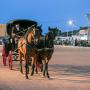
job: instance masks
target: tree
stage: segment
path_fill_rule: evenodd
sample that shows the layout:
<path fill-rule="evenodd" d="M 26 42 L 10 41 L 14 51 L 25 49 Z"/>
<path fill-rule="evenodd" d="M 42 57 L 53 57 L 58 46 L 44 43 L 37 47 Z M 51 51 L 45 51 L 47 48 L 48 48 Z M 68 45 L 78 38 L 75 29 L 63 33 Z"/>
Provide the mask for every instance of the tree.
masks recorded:
<path fill-rule="evenodd" d="M 61 30 L 60 30 L 56 27 L 54 28 L 48 27 L 48 30 L 53 32 L 54 34 L 54 36 L 60 36 L 61 34 Z"/>

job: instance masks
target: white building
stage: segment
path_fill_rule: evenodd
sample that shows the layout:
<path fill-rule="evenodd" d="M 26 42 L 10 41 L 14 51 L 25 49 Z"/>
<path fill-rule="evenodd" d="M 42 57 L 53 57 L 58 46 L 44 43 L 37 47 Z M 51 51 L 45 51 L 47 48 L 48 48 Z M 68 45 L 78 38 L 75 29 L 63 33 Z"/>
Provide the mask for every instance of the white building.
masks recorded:
<path fill-rule="evenodd" d="M 90 41 L 90 28 L 86 27 L 81 27 L 79 32 L 80 40 L 86 40 Z"/>
<path fill-rule="evenodd" d="M 60 41 L 72 40 L 72 37 L 66 37 L 58 36 L 54 39 Z"/>

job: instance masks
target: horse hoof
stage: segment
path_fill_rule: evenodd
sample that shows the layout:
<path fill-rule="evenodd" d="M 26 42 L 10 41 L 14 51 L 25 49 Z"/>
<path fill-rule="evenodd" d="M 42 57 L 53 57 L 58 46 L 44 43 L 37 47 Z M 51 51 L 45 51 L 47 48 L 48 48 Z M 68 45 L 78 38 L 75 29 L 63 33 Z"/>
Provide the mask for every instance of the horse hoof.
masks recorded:
<path fill-rule="evenodd" d="M 27 79 L 29 79 L 27 75 L 26 78 Z"/>
<path fill-rule="evenodd" d="M 38 74 L 38 71 L 36 71 L 36 74 Z"/>
<path fill-rule="evenodd" d="M 23 72 L 20 73 L 23 74 Z"/>
<path fill-rule="evenodd" d="M 40 71 L 43 72 L 43 70 Z"/>
<path fill-rule="evenodd" d="M 42 75 L 41 78 L 45 78 L 46 77 Z"/>
<path fill-rule="evenodd" d="M 31 76 L 33 76 L 33 73 L 31 73 Z"/>
<path fill-rule="evenodd" d="M 49 74 L 47 77 L 48 78 L 50 78 Z"/>

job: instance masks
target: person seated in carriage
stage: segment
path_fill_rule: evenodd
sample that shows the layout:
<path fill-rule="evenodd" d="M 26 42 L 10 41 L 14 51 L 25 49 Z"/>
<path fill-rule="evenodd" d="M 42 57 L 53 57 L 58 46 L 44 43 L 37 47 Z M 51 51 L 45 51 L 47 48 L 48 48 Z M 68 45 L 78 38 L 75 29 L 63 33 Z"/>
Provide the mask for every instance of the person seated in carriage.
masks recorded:
<path fill-rule="evenodd" d="M 23 29 L 19 26 L 21 25 L 17 24 L 16 25 L 12 27 L 12 36 L 13 34 L 17 37 L 19 37 L 23 35 Z"/>
<path fill-rule="evenodd" d="M 12 29 L 12 37 L 13 49 L 17 48 L 17 44 L 18 38 L 21 38 L 19 37 L 23 36 L 23 29 L 19 26 L 21 25 L 17 24 L 13 26 Z"/>

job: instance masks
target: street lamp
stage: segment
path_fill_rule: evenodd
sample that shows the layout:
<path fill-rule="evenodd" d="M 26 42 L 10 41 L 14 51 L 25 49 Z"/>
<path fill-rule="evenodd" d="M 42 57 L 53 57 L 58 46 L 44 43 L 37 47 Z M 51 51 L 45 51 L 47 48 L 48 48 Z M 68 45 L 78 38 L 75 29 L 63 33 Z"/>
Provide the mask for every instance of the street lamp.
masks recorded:
<path fill-rule="evenodd" d="M 72 27 L 72 40 L 71 41 L 73 46 L 74 44 L 73 37 L 73 33 L 74 21 L 73 20 L 69 20 L 68 23 L 68 25 Z"/>
<path fill-rule="evenodd" d="M 89 44 L 90 38 L 90 34 L 89 36 L 90 30 L 89 32 L 90 28 L 90 14 L 88 13 L 85 15 L 87 16 L 88 24 L 88 31 L 87 32 L 88 42 Z"/>
<path fill-rule="evenodd" d="M 73 20 L 69 20 L 68 23 L 69 25 L 73 25 Z"/>
<path fill-rule="evenodd" d="M 73 20 L 69 20 L 68 23 L 68 25 L 72 27 L 72 35 L 73 37 L 73 33 L 74 21 Z"/>

